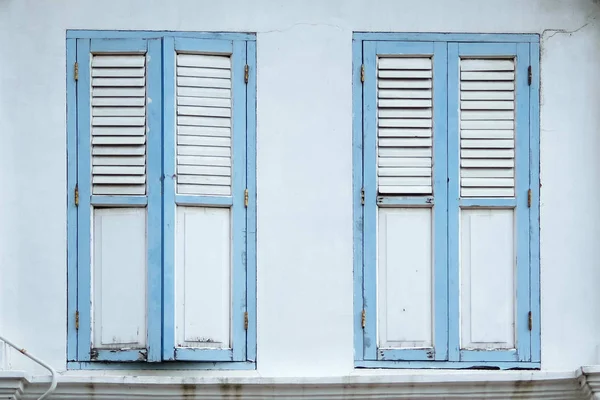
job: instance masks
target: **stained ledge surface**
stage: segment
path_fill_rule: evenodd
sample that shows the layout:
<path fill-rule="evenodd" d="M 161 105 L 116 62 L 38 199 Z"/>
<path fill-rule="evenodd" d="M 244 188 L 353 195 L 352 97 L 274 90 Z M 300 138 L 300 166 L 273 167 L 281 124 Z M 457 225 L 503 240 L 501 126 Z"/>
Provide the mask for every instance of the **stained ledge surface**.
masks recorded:
<path fill-rule="evenodd" d="M 102 372 L 80 371 L 75 374 L 69 372 L 60 376 L 57 390 L 51 395 L 50 400 L 75 399 L 165 399 L 277 399 L 281 398 L 304 399 L 503 399 L 530 399 L 563 400 L 592 399 L 595 392 L 600 394 L 600 366 L 591 366 L 572 371 L 557 372 L 535 371 L 426 371 L 417 370 L 405 371 L 359 370 L 348 376 L 338 377 L 289 377 L 283 378 L 261 377 L 256 374 L 242 374 L 238 376 L 156 376 L 148 374 L 137 376 L 119 376 Z M 24 372 L 0 371 L 0 399 L 37 399 L 48 387 L 50 380 L 45 376 L 29 376 Z"/>

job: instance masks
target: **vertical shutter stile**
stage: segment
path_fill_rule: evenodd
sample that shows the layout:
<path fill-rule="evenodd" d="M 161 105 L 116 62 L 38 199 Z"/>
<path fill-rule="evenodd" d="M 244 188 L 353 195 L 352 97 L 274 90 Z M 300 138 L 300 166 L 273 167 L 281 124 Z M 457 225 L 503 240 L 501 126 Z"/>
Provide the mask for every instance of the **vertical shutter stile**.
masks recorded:
<path fill-rule="evenodd" d="M 378 101 L 377 160 L 378 190 L 379 194 L 400 195 L 426 195 L 432 193 L 432 148 L 433 110 L 432 100 L 433 96 L 432 81 L 432 57 L 380 57 L 378 61 L 378 77 L 377 84 Z"/>
<path fill-rule="evenodd" d="M 231 172 L 232 164 L 231 141 L 232 124 L 231 57 L 227 55 L 180 54 L 176 55 L 177 71 L 176 91 L 177 95 L 177 190 L 178 194 L 197 195 L 218 195 L 227 196 L 231 195 Z"/>
<path fill-rule="evenodd" d="M 146 88 L 145 54 L 97 54 L 92 56 L 91 66 L 92 106 L 91 136 L 92 144 L 92 194 L 97 195 L 144 195 L 146 191 Z"/>
<path fill-rule="evenodd" d="M 462 197 L 513 197 L 515 193 L 515 60 L 511 59 L 487 58 L 489 59 L 461 59 L 460 64 L 460 165 L 461 185 L 460 189 Z"/>

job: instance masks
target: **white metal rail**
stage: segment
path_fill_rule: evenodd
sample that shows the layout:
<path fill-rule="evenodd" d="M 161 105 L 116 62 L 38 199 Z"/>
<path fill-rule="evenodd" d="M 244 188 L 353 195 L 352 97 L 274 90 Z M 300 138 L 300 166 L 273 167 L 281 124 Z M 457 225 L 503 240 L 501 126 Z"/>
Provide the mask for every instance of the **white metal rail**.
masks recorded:
<path fill-rule="evenodd" d="M 45 368 L 50 371 L 51 375 L 51 383 L 50 388 L 37 400 L 42 400 L 47 398 L 56 389 L 57 385 L 57 375 L 55 370 L 49 365 L 43 361 L 32 355 L 23 348 L 13 343 L 0 335 L 0 341 L 5 343 L 27 357 Z"/>

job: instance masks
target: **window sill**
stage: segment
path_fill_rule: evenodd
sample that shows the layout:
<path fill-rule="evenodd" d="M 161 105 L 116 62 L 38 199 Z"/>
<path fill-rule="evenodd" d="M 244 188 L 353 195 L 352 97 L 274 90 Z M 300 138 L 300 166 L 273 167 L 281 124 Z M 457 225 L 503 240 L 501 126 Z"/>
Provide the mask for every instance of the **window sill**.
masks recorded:
<path fill-rule="evenodd" d="M 478 362 L 461 362 L 439 361 L 357 361 L 355 361 L 355 368 L 370 368 L 393 369 L 451 369 L 494 370 L 539 370 L 542 364 L 533 362 L 498 362 L 494 361 Z"/>
<path fill-rule="evenodd" d="M 253 362 L 178 362 L 156 363 L 114 362 L 76 362 L 72 361 L 67 363 L 67 370 L 172 370 L 255 370 L 257 365 Z"/>

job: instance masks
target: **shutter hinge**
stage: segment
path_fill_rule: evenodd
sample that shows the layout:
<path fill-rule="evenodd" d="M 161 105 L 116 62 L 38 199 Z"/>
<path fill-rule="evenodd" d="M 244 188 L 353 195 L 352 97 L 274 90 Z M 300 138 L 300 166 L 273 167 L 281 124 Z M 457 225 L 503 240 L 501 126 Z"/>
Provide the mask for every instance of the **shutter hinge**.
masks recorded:
<path fill-rule="evenodd" d="M 248 330 L 248 312 L 245 312 L 244 315 L 244 329 L 247 330 Z"/>
<path fill-rule="evenodd" d="M 244 192 L 244 203 L 245 207 L 248 207 L 249 197 L 248 189 L 246 188 Z"/>
<path fill-rule="evenodd" d="M 531 208 L 532 200 L 532 191 L 530 188 L 528 191 L 528 201 L 527 199 L 528 204 L 528 208 Z"/>
<path fill-rule="evenodd" d="M 360 78 L 362 83 L 364 83 L 365 79 L 365 69 L 364 65 L 365 64 L 361 65 L 361 71 Z"/>
<path fill-rule="evenodd" d="M 78 184 L 76 184 L 74 192 L 74 200 L 75 206 L 78 206 L 79 204 L 79 195 Z"/>
<path fill-rule="evenodd" d="M 78 330 L 79 330 L 79 311 L 76 311 L 75 314 L 75 329 Z"/>
<path fill-rule="evenodd" d="M 77 81 L 79 76 L 79 73 L 78 62 L 75 62 L 74 65 L 74 80 Z"/>
<path fill-rule="evenodd" d="M 528 327 L 529 331 L 532 331 L 533 325 L 532 317 L 532 313 L 531 310 L 528 314 Z"/>
<path fill-rule="evenodd" d="M 361 325 L 363 329 L 365 328 L 366 324 L 366 312 L 363 308 L 361 318 Z"/>
<path fill-rule="evenodd" d="M 531 86 L 532 82 L 532 68 L 530 65 L 528 68 L 528 85 Z"/>
<path fill-rule="evenodd" d="M 365 191 L 363 187 L 361 190 L 361 204 L 364 205 L 365 203 Z"/>
<path fill-rule="evenodd" d="M 246 84 L 248 83 L 249 79 L 249 67 L 246 63 L 244 70 L 244 79 Z"/>

